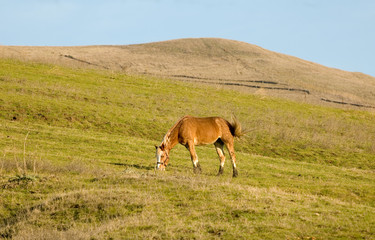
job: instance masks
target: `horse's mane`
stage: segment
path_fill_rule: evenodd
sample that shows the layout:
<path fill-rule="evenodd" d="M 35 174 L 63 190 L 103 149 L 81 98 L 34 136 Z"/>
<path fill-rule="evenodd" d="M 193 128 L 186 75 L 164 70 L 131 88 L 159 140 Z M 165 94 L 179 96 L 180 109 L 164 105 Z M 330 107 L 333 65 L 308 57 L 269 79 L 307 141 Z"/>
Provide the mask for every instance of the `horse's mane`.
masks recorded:
<path fill-rule="evenodd" d="M 164 137 L 162 141 L 161 146 L 165 146 L 164 147 L 168 145 L 170 140 L 170 137 L 172 133 L 183 120 L 189 117 L 191 117 L 187 115 L 183 117 L 176 122 L 168 131 Z"/>

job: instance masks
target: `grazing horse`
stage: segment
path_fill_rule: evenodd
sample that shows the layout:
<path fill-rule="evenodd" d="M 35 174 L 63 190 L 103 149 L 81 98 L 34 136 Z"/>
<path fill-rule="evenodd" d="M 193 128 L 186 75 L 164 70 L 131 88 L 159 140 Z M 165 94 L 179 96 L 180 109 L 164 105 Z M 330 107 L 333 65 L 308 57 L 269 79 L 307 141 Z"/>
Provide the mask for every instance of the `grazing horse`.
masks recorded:
<path fill-rule="evenodd" d="M 238 173 L 236 167 L 236 159 L 234 149 L 234 137 L 239 137 L 243 135 L 240 122 L 234 117 L 231 123 L 224 119 L 219 117 L 214 117 L 200 118 L 189 116 L 184 116 L 167 131 L 160 146 L 156 146 L 156 156 L 157 162 L 156 169 L 165 170 L 165 168 L 168 164 L 169 160 L 169 153 L 172 148 L 179 143 L 185 146 L 189 150 L 195 173 L 202 172 L 198 161 L 198 157 L 195 150 L 195 145 L 201 145 L 214 144 L 220 161 L 220 166 L 218 175 L 222 175 L 225 160 L 224 149 L 224 144 L 229 152 L 233 168 L 233 177 L 237 177 Z"/>

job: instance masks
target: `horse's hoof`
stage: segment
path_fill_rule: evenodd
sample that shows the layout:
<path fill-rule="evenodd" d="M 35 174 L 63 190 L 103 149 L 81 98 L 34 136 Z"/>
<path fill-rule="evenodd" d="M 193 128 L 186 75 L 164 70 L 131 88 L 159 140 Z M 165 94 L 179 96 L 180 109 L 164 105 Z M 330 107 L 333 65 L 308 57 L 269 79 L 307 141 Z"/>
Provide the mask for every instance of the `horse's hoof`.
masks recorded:
<path fill-rule="evenodd" d="M 221 176 L 223 174 L 224 170 L 224 168 L 220 167 L 219 171 L 217 175 L 217 176 Z"/>
<path fill-rule="evenodd" d="M 235 169 L 233 172 L 233 177 L 238 177 L 238 171 Z"/>
<path fill-rule="evenodd" d="M 201 171 L 201 167 L 199 163 L 199 161 L 195 167 L 194 165 L 194 173 L 198 174 L 201 173 L 202 169 Z"/>
<path fill-rule="evenodd" d="M 201 168 L 199 167 L 195 167 L 194 170 L 195 175 L 196 174 L 200 174 L 201 172 Z"/>

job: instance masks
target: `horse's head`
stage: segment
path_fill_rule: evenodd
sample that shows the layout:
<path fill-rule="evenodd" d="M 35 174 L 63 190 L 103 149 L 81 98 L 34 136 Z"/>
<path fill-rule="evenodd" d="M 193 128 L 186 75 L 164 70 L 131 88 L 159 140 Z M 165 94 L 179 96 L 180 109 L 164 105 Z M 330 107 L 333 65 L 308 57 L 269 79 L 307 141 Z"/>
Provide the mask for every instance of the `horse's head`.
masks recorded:
<path fill-rule="evenodd" d="M 166 165 L 167 166 L 169 159 L 169 155 L 167 151 L 165 149 L 163 145 L 159 146 L 155 146 L 156 150 L 156 158 L 157 162 L 156 164 L 156 168 L 160 170 L 165 170 Z"/>

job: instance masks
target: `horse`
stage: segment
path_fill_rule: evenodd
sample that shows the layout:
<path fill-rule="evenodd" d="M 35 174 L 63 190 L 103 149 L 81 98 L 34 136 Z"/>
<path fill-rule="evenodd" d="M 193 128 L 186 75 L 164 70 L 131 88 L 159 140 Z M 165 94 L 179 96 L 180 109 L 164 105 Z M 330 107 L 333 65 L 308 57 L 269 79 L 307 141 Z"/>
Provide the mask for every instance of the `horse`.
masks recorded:
<path fill-rule="evenodd" d="M 165 170 L 165 169 L 169 162 L 169 153 L 172 148 L 179 143 L 187 148 L 190 153 L 194 171 L 196 173 L 200 173 L 201 169 L 195 149 L 195 145 L 201 145 L 214 144 L 217 153 L 220 161 L 220 165 L 218 175 L 223 175 L 225 158 L 224 151 L 224 145 L 225 145 L 229 153 L 232 162 L 233 172 L 233 177 L 237 177 L 238 173 L 236 165 L 236 158 L 234 150 L 234 137 L 240 138 L 243 134 L 240 123 L 234 115 L 232 118 L 232 123 L 220 117 L 212 117 L 200 118 L 187 115 L 183 117 L 172 126 L 167 132 L 159 146 L 155 146 L 156 150 L 156 169 Z"/>

